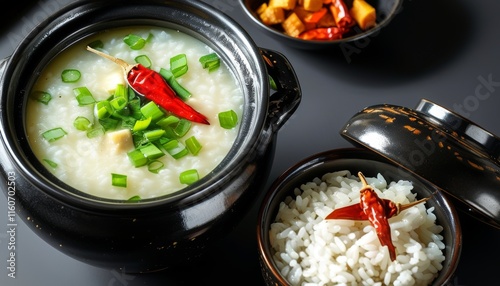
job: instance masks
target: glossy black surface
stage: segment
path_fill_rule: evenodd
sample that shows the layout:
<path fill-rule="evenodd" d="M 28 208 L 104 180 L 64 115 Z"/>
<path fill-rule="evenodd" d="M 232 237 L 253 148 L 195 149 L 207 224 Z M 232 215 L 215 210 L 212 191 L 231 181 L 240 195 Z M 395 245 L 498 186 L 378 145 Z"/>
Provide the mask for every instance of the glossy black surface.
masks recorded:
<path fill-rule="evenodd" d="M 422 100 L 415 109 L 387 104 L 370 106 L 357 113 L 349 120 L 341 131 L 341 135 L 358 146 L 362 146 L 379 154 L 402 166 L 407 170 L 431 182 L 440 188 L 459 203 L 462 210 L 474 216 L 479 220 L 500 229 L 500 163 L 496 160 L 499 143 L 499 139 L 476 124 L 441 106 L 427 100 Z"/>
<path fill-rule="evenodd" d="M 307 50 L 324 49 L 334 46 L 344 44 L 343 49 L 348 50 L 352 49 L 349 43 L 359 41 L 362 45 L 366 40 L 364 39 L 375 36 L 386 26 L 389 25 L 391 21 L 400 11 L 402 0 L 373 0 L 368 2 L 376 9 L 377 24 L 376 26 L 365 31 L 361 31 L 358 26 L 352 29 L 354 30 L 348 33 L 341 39 L 327 41 L 317 40 L 304 40 L 290 36 L 284 33 L 280 24 L 269 26 L 264 24 L 260 19 L 256 11 L 264 3 L 269 3 L 269 0 L 238 0 L 243 8 L 247 16 L 263 31 L 293 47 Z"/>
<path fill-rule="evenodd" d="M 422 99 L 414 109 L 424 115 L 428 116 L 429 120 L 436 120 L 440 125 L 451 133 L 457 133 L 454 135 L 459 137 L 466 142 L 468 148 L 472 145 L 471 149 L 478 150 L 486 156 L 491 158 L 492 162 L 496 163 L 500 162 L 500 138 L 494 134 L 456 112 L 444 107 L 429 100 Z"/>
<path fill-rule="evenodd" d="M 311 182 L 314 178 L 318 178 L 329 172 L 344 170 L 350 170 L 352 174 L 361 172 L 368 177 L 374 177 L 380 173 L 388 182 L 402 179 L 411 181 L 418 198 L 433 197 L 425 203 L 427 208 L 435 207 L 436 223 L 443 226 L 443 230 L 440 234 L 444 237 L 443 241 L 446 246 L 444 250 L 445 260 L 441 271 L 431 285 L 445 285 L 453 280 L 453 276 L 459 261 L 462 247 L 462 232 L 457 212 L 454 207 L 442 193 L 433 185 L 409 173 L 368 149 L 351 149 L 341 148 L 314 154 L 292 166 L 274 181 L 264 199 L 258 214 L 257 242 L 261 255 L 261 263 L 267 286 L 278 285 L 288 285 L 285 278 L 279 274 L 279 269 L 273 261 L 273 256 L 268 234 L 270 229 L 270 225 L 274 222 L 280 205 L 287 196 L 295 197 L 294 190 L 302 184 Z"/>
<path fill-rule="evenodd" d="M 236 0 L 204 0 L 209 4 L 228 15 L 244 26 L 258 46 L 280 51 L 290 60 L 299 78 L 303 96 L 300 106 L 278 133 L 276 144 L 276 153 L 268 184 L 295 163 L 311 155 L 322 151 L 353 146 L 338 133 L 350 117 L 367 106 L 385 103 L 414 108 L 423 97 L 460 113 L 496 135 L 500 134 L 499 116 L 500 96 L 500 56 L 499 18 L 500 2 L 496 0 L 473 1 L 461 0 L 434 0 L 403 1 L 400 13 L 377 35 L 369 38 L 362 44 L 351 45 L 349 54 L 335 46 L 323 51 L 307 51 L 295 48 L 263 31 L 250 20 Z M 265 192 L 265 188 L 253 191 L 257 201 L 229 236 L 216 242 L 214 248 L 207 251 L 207 256 L 199 263 L 190 265 L 187 276 L 185 271 L 166 271 L 144 275 L 126 275 L 118 269 L 100 269 L 73 259 L 50 247 L 19 219 L 16 231 L 17 274 L 15 279 L 7 277 L 7 259 L 0 259 L 0 285 L 13 286 L 40 285 L 68 285 L 77 286 L 100 285 L 129 286 L 182 285 L 205 285 L 210 282 L 219 285 L 264 285 L 259 266 L 256 239 L 256 226 L 257 208 Z M 460 286 L 490 285 L 496 281 L 497 265 L 485 258 L 500 256 L 500 231 L 459 211 L 463 234 L 462 254 L 454 279 L 447 285 Z M 48 0 L 27 2 L 22 0 L 9 3 L 18 7 L 4 14 L 4 21 L 0 28 L 0 58 L 9 57 L 17 45 L 35 25 L 72 0 Z M 8 228 L 5 222 L 0 224 L 0 256 L 8 257 Z M 7 199 L 0 194 L 0 222 L 7 220 Z M 231 275 L 244 278 L 235 282 Z"/>

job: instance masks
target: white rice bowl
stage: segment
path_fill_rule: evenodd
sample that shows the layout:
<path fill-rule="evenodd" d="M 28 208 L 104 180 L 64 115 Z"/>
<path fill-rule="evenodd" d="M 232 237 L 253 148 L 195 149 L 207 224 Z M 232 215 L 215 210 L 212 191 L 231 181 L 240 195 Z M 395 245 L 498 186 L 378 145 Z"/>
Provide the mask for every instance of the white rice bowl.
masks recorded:
<path fill-rule="evenodd" d="M 187 186 L 179 181 L 179 174 L 183 171 L 196 168 L 201 179 L 215 168 L 228 153 L 236 138 L 239 130 L 239 125 L 232 129 L 224 129 L 219 125 L 218 113 L 232 109 L 242 119 L 244 100 L 243 92 L 235 77 L 221 58 L 221 65 L 217 70 L 210 72 L 202 67 L 199 61 L 201 56 L 214 52 L 208 45 L 193 37 L 173 29 L 145 26 L 138 26 L 106 30 L 71 46 L 60 54 L 43 70 L 32 89 L 50 92 L 53 99 L 46 105 L 28 99 L 26 115 L 26 130 L 31 147 L 37 158 L 60 180 L 80 191 L 99 197 L 120 200 L 126 200 L 134 196 L 146 199 L 173 193 Z M 97 101 L 107 99 L 119 83 L 126 85 L 122 68 L 115 63 L 86 50 L 86 46 L 94 40 L 100 40 L 104 43 L 103 50 L 110 55 L 120 58 L 130 64 L 135 64 L 134 58 L 145 53 L 152 61 L 151 69 L 158 71 L 162 68 L 170 68 L 169 58 L 182 53 L 186 54 L 188 65 L 187 73 L 178 78 L 178 82 L 192 93 L 186 103 L 207 117 L 211 125 L 193 123 L 188 133 L 182 139 L 195 135 L 202 146 L 201 151 L 195 156 L 189 155 L 177 160 L 167 154 L 159 159 L 167 166 L 157 174 L 149 172 L 146 166 L 136 168 L 130 161 L 126 152 L 115 152 L 106 135 L 88 139 L 86 133 L 75 129 L 73 122 L 78 115 L 91 119 L 93 115 L 93 107 L 79 106 L 73 93 L 74 88 L 86 86 Z M 124 43 L 123 38 L 130 33 L 146 38 L 152 35 L 152 39 L 140 50 L 133 50 Z M 42 138 L 41 133 L 56 127 L 62 127 L 67 133 L 63 138 L 53 142 L 48 142 Z M 77 83 L 62 83 L 61 72 L 65 69 L 78 69 L 83 76 Z M 127 187 L 113 186 L 111 173 L 127 175 Z M 48 159 L 57 164 L 55 168 L 47 165 L 44 159 Z"/>
<path fill-rule="evenodd" d="M 438 275 L 445 257 L 443 251 L 445 247 L 441 233 L 444 227 L 437 225 L 433 208 L 426 209 L 425 203 L 418 204 L 389 219 L 392 240 L 396 250 L 397 259 L 391 262 L 387 246 L 381 246 L 374 229 L 368 221 L 340 220 L 324 220 L 326 216 L 337 208 L 359 203 L 362 184 L 359 179 L 348 171 L 344 170 L 325 174 L 301 185 L 294 190 L 294 197 L 289 196 L 281 203 L 275 220 L 270 227 L 269 235 L 274 261 L 280 272 L 291 285 L 300 285 L 304 286 L 323 285 L 429 285 Z M 381 174 L 376 177 L 366 177 L 368 184 L 373 187 L 380 198 L 388 199 L 397 203 L 406 204 L 417 200 L 410 181 L 387 182 Z"/>

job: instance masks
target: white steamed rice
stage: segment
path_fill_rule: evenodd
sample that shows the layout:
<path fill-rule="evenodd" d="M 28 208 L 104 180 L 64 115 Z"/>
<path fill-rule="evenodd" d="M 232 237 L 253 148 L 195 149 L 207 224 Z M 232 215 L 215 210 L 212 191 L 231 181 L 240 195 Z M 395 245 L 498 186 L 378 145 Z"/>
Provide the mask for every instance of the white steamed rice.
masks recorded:
<path fill-rule="evenodd" d="M 336 208 L 359 203 L 362 184 L 359 179 L 348 171 L 339 171 L 326 174 L 302 185 L 295 189 L 295 199 L 289 196 L 281 204 L 275 221 L 271 226 L 269 236 L 274 253 L 273 258 L 281 273 L 293 285 L 311 286 L 319 285 L 429 285 L 435 278 L 442 267 L 442 263 L 445 258 L 443 251 L 445 247 L 441 233 L 443 227 L 436 224 L 436 217 L 433 213 L 433 208 L 426 209 L 424 202 L 402 212 L 389 220 L 391 228 L 391 235 L 398 259 L 391 262 L 387 246 L 382 247 L 374 229 L 368 221 L 338 220 L 324 220 L 326 216 Z M 413 186 L 410 181 L 387 182 L 383 176 L 378 173 L 377 177 L 366 177 L 368 182 L 381 198 L 389 199 L 397 203 L 406 204 L 416 200 L 416 194 L 412 192 Z"/>

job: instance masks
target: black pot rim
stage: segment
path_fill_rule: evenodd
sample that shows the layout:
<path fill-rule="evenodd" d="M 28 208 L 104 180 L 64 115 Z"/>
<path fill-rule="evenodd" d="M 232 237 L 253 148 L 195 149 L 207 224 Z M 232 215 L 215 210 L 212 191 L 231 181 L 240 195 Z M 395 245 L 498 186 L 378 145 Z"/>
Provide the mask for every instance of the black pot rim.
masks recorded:
<path fill-rule="evenodd" d="M 208 5 L 198 1 L 193 2 L 172 0 L 166 1 L 152 0 L 144 1 L 130 0 L 112 1 L 80 0 L 63 8 L 38 25 L 21 43 L 7 61 L 0 88 L 1 92 L 9 95 L 1 98 L 1 104 L 4 111 L 1 115 L 2 135 L 8 153 L 21 173 L 46 194 L 74 207 L 106 210 L 129 209 L 141 209 L 167 206 L 174 202 L 191 204 L 219 191 L 224 182 L 237 175 L 234 171 L 239 169 L 245 162 L 244 157 L 258 147 L 262 131 L 265 126 L 268 101 L 264 100 L 268 95 L 270 89 L 265 66 L 258 48 L 246 31 L 232 19 Z M 172 194 L 130 203 L 119 200 L 107 199 L 89 195 L 65 185 L 55 183 L 44 174 L 43 166 L 37 165 L 26 145 L 26 134 L 16 134 L 16 123 L 11 118 L 13 112 L 4 106 L 14 104 L 15 93 L 21 88 L 12 83 L 23 71 L 33 55 L 31 50 L 40 53 L 46 53 L 42 49 L 46 42 L 54 38 L 64 36 L 58 42 L 70 43 L 99 30 L 120 25 L 147 25 L 160 24 L 170 28 L 174 28 L 198 38 L 208 44 L 221 55 L 238 78 L 244 91 L 246 104 L 239 134 L 233 147 L 216 169 L 196 183 Z M 98 19 L 90 24 L 80 24 L 73 28 L 73 23 L 83 22 L 78 18 L 93 18 Z M 244 67 L 240 73 L 234 72 L 241 62 Z M 250 104 L 248 100 L 254 93 L 256 97 Z M 241 74 L 248 69 L 250 76 Z M 170 15 L 159 15 L 166 10 Z M 135 11 L 125 10 L 135 6 Z M 208 29 L 202 25 L 210 22 Z M 243 82 L 252 78 L 255 82 Z M 210 30 L 212 34 L 203 34 Z M 14 92 L 10 87 L 15 86 Z"/>

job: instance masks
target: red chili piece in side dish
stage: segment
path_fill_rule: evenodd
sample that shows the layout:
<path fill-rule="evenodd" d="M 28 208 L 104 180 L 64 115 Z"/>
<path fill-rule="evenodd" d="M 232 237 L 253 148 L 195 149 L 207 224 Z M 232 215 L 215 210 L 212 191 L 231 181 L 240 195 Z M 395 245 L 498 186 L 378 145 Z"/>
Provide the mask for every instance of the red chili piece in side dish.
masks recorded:
<path fill-rule="evenodd" d="M 344 33 L 343 30 L 342 30 L 337 27 L 330 27 L 326 28 L 317 28 L 309 30 L 304 32 L 299 35 L 299 38 L 306 40 L 331 40 L 340 39 L 342 38 Z"/>
<path fill-rule="evenodd" d="M 396 258 L 396 252 L 391 237 L 391 231 L 388 219 L 398 214 L 402 211 L 429 199 L 428 197 L 405 205 L 397 204 L 389 200 L 380 198 L 371 186 L 369 186 L 363 174 L 359 171 L 358 175 L 363 185 L 362 189 L 360 191 L 360 203 L 336 209 L 324 219 L 340 219 L 363 220 L 369 220 L 376 232 L 382 246 L 387 246 L 389 251 L 390 257 L 393 262 Z"/>
<path fill-rule="evenodd" d="M 353 17 L 350 15 L 349 10 L 347 6 L 343 0 L 332 0 L 330 6 L 329 5 L 330 10 L 334 17 L 336 23 L 338 27 L 342 30 L 346 30 L 351 27 L 355 25 L 356 23 Z"/>
<path fill-rule="evenodd" d="M 187 104 L 180 98 L 176 94 L 174 91 L 160 74 L 139 64 L 131 65 L 120 59 L 101 52 L 90 47 L 87 47 L 88 50 L 113 61 L 118 64 L 123 68 L 127 82 L 137 93 L 154 102 L 166 110 L 177 116 L 184 118 L 191 121 L 208 125 L 209 123 L 206 117 Z"/>

